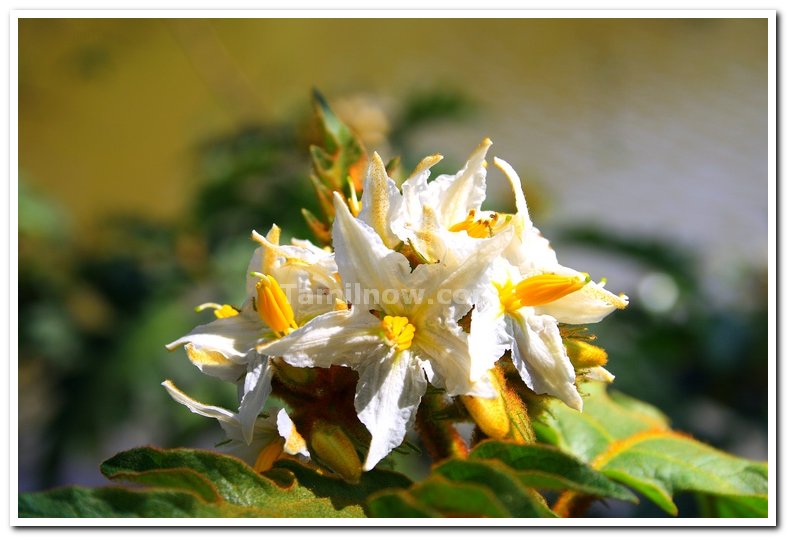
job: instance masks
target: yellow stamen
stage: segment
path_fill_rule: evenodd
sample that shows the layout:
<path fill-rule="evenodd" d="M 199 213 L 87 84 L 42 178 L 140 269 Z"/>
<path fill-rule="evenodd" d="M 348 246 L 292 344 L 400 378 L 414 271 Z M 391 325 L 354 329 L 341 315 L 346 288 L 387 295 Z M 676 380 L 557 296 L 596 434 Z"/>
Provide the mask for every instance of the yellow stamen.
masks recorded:
<path fill-rule="evenodd" d="M 604 366 L 607 362 L 608 356 L 605 350 L 602 348 L 580 340 L 564 340 L 564 344 L 566 348 L 567 353 L 572 364 L 577 369 L 585 369 L 593 367 Z"/>
<path fill-rule="evenodd" d="M 261 278 L 256 286 L 257 292 L 257 310 L 261 319 L 280 337 L 289 333 L 294 329 L 298 329 L 298 325 L 295 320 L 293 310 L 286 296 L 276 280 L 273 276 L 254 273 Z"/>
<path fill-rule="evenodd" d="M 254 470 L 258 473 L 269 470 L 277 459 L 281 456 L 285 444 L 284 439 L 278 438 L 263 448 L 262 448 L 257 457 L 254 466 Z"/>
<path fill-rule="evenodd" d="M 215 303 L 205 303 L 196 307 L 195 310 L 199 312 L 209 308 L 213 309 L 215 317 L 221 319 L 235 316 L 239 313 L 237 309 L 230 305 L 226 304 L 223 305 Z"/>
<path fill-rule="evenodd" d="M 589 281 L 589 277 L 575 276 L 566 276 L 554 274 L 542 274 L 527 278 L 518 283 L 515 292 L 517 297 L 523 306 L 537 306 L 547 304 L 559 299 L 580 289 Z"/>
<path fill-rule="evenodd" d="M 516 290 L 514 284 L 509 280 L 503 284 L 493 282 L 493 285 L 497 288 L 503 313 L 514 313 L 523 306 L 516 294 Z"/>
<path fill-rule="evenodd" d="M 385 316 L 381 323 L 383 330 L 383 334 L 389 345 L 393 347 L 398 351 L 409 349 L 411 347 L 415 332 L 415 327 L 409 321 L 408 317 L 394 316 Z"/>
<path fill-rule="evenodd" d="M 469 236 L 476 238 L 487 238 L 492 236 L 499 222 L 500 215 L 493 212 L 489 218 L 483 218 L 475 219 L 476 211 L 472 208 L 468 213 L 464 221 L 460 222 L 449 227 L 449 231 L 455 232 L 466 231 Z"/>

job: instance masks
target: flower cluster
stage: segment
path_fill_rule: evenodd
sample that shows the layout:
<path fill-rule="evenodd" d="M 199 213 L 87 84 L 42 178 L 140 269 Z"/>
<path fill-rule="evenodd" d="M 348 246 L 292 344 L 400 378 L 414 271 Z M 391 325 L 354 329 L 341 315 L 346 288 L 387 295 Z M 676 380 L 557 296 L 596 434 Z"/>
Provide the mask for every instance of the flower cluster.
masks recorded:
<path fill-rule="evenodd" d="M 626 307 L 627 297 L 611 293 L 582 273 L 559 264 L 554 252 L 530 219 L 519 177 L 509 164 L 495 157 L 493 162 L 509 182 L 517 208 L 514 214 L 480 210 L 486 196 L 487 152 L 492 142 L 486 139 L 473 151 L 464 167 L 454 175 L 441 175 L 429 182 L 430 169 L 443 158 L 437 154 L 424 159 L 400 186 L 391 178 L 378 154 L 372 155 L 360 200 L 334 193 L 333 251 L 299 240 L 281 246 L 279 228 L 274 226 L 265 237 L 253 231 L 252 238 L 259 243 L 247 270 L 246 300 L 240 307 L 212 304 L 216 319 L 168 345 L 169 350 L 184 345 L 189 358 L 203 373 L 238 384 L 239 404 L 237 413 L 196 403 L 169 383 L 164 384 L 174 398 L 197 413 L 219 419 L 238 453 L 248 447 L 245 458 L 262 470 L 281 452 L 308 456 L 307 445 L 283 410 L 277 414 L 278 428 L 260 414 L 275 384 L 292 385 L 294 372 L 302 371 L 307 385 L 312 371 L 347 367 L 357 372 L 354 401 L 355 416 L 370 434 L 362 469 L 369 470 L 405 440 L 429 384 L 446 395 L 495 400 L 502 396 L 492 373 L 501 357 L 508 356 L 525 385 L 533 392 L 555 397 L 574 409 L 582 410 L 582 398 L 577 388 L 577 374 L 608 381 L 613 378 L 603 367 L 607 355 L 569 326 L 596 323 L 616 308 Z"/>

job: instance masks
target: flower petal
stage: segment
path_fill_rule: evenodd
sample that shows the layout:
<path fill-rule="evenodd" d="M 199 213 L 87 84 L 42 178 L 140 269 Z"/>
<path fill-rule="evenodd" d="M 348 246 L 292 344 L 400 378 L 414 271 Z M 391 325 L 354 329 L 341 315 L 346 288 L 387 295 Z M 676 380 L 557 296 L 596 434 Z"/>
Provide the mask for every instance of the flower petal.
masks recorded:
<path fill-rule="evenodd" d="M 279 245 L 281 230 L 277 225 L 273 224 L 268 233 L 264 238 L 263 246 L 256 248 L 248 265 L 246 273 L 246 297 L 256 296 L 256 284 L 258 279 L 250 274 L 253 272 L 259 272 L 265 274 L 269 274 L 273 267 L 277 265 L 277 255 L 274 247 Z M 258 238 L 263 237 L 255 231 L 252 231 L 252 239 L 259 242 Z"/>
<path fill-rule="evenodd" d="M 430 317 L 444 314 L 441 310 L 448 306 L 455 306 L 457 319 L 467 313 L 480 292 L 490 286 L 490 278 L 495 260 L 510 242 L 513 236 L 513 231 L 509 228 L 489 239 L 473 239 L 474 247 L 469 252 L 463 262 L 457 267 L 446 266 L 441 277 L 433 277 L 422 283 L 425 299 L 418 313 Z M 419 271 L 423 265 L 419 265 L 412 273 L 415 280 Z"/>
<path fill-rule="evenodd" d="M 446 228 L 464 220 L 470 209 L 479 209 L 486 196 L 486 170 L 484 166 L 484 159 L 489 148 L 493 144 L 487 137 L 476 148 L 470 156 L 464 167 L 455 175 L 442 175 L 438 177 L 428 185 L 424 202 L 434 207 Z"/>
<path fill-rule="evenodd" d="M 353 217 L 341 197 L 335 192 L 334 203 L 336 211 L 333 228 L 333 237 L 336 261 L 345 288 L 354 291 L 354 285 L 358 284 L 362 292 L 347 298 L 354 304 L 362 304 L 370 307 L 379 306 L 379 295 L 386 289 L 400 289 L 404 287 L 402 283 L 410 271 L 410 265 L 403 255 L 386 247 L 375 231 L 366 224 Z M 372 293 L 362 293 L 366 290 L 377 290 L 377 302 Z"/>
<path fill-rule="evenodd" d="M 417 329 L 412 352 L 420 359 L 430 363 L 433 373 L 433 381 L 442 383 L 448 395 L 473 395 L 481 397 L 490 397 L 483 383 L 477 384 L 494 362 L 486 362 L 471 355 L 468 343 L 468 336 L 456 322 L 449 318 L 437 318 L 427 320 Z"/>
<path fill-rule="evenodd" d="M 184 346 L 189 360 L 202 372 L 208 375 L 224 380 L 234 382 L 238 380 L 246 369 L 243 365 L 232 361 L 226 358 L 219 352 L 203 348 L 197 347 L 193 343 L 189 343 Z"/>
<path fill-rule="evenodd" d="M 232 422 L 236 420 L 236 414 L 229 410 L 219 407 L 204 404 L 193 399 L 177 388 L 169 379 L 162 383 L 162 384 L 173 399 L 177 402 L 185 406 L 194 413 L 207 417 L 213 418 L 223 423 Z"/>
<path fill-rule="evenodd" d="M 615 376 L 603 367 L 597 366 L 584 371 L 582 375 L 585 379 L 589 380 L 593 380 L 608 383 L 614 382 Z"/>
<path fill-rule="evenodd" d="M 309 458 L 311 456 L 307 448 L 306 442 L 296 429 L 294 424 L 287 413 L 285 409 L 280 409 L 277 415 L 277 429 L 280 436 L 285 440 L 284 451 L 291 455 L 299 454 Z"/>
<path fill-rule="evenodd" d="M 230 317 L 217 319 L 209 323 L 198 326 L 188 334 L 165 346 L 170 351 L 182 345 L 190 343 L 195 347 L 199 349 L 218 352 L 227 358 L 237 363 L 244 363 L 248 354 L 266 334 L 266 327 L 253 311 L 244 309 L 240 314 Z"/>
<path fill-rule="evenodd" d="M 269 342 L 259 347 L 258 352 L 271 356 L 281 356 L 288 363 L 296 367 L 329 367 L 334 364 L 339 365 L 353 365 L 366 355 L 384 344 L 380 334 L 380 320 L 357 306 L 349 310 L 335 311 L 318 316 L 303 326 L 280 339 Z"/>
<path fill-rule="evenodd" d="M 517 212 L 516 216 L 520 219 L 522 226 L 522 232 L 528 231 L 532 225 L 525 197 L 522 189 L 521 180 L 516 172 L 510 164 L 502 159 L 495 157 L 492 162 L 501 170 L 508 180 L 513 190 Z"/>
<path fill-rule="evenodd" d="M 506 321 L 506 317 L 502 313 L 500 301 L 495 289 L 478 299 L 472 312 L 470 333 L 468 337 L 469 352 L 475 368 L 472 372 L 473 377 L 477 379 L 481 372 L 492 367 L 497 360 L 513 345 L 513 339 L 509 332 Z"/>
<path fill-rule="evenodd" d="M 599 322 L 610 313 L 616 309 L 626 307 L 628 298 L 618 296 L 613 294 L 594 282 L 588 282 L 582 288 L 559 299 L 535 309 L 538 313 L 552 316 L 560 322 L 572 324 L 583 324 Z"/>
<path fill-rule="evenodd" d="M 272 389 L 271 383 L 273 371 L 268 356 L 262 355 L 254 351 L 254 357 L 250 359 L 247 365 L 247 372 L 243 384 L 241 399 L 238 416 L 242 434 L 244 440 L 248 445 L 252 442 L 255 423 Z"/>
<path fill-rule="evenodd" d="M 412 174 L 402 185 L 402 209 L 392 216 L 391 223 L 391 228 L 400 240 L 405 241 L 412 240 L 414 230 L 420 230 L 424 228 L 423 200 L 427 187 L 427 180 L 430 174 L 430 168 L 442 160 L 443 156 L 436 154 L 425 158 L 418 164 Z"/>
<path fill-rule="evenodd" d="M 574 383 L 575 373 L 562 342 L 556 320 L 546 315 L 524 315 L 521 310 L 517 315 L 510 316 L 515 343 L 512 349 L 512 360 L 526 385 L 535 392 L 541 394 L 545 393 L 559 398 L 570 407 L 582 411 L 583 402 Z"/>
<path fill-rule="evenodd" d="M 391 231 L 391 221 L 399 214 L 402 204 L 402 197 L 394 181 L 388 177 L 384 164 L 379 155 L 375 152 L 372 157 L 362 196 L 361 203 L 362 208 L 358 216 L 359 220 L 367 224 L 382 238 L 382 242 L 389 248 L 394 248 L 402 241 Z"/>
<path fill-rule="evenodd" d="M 369 431 L 372 437 L 364 467 L 366 471 L 370 470 L 394 448 L 401 444 L 408 429 L 414 421 L 418 406 L 427 386 L 426 378 L 417 360 L 412 359 L 409 351 L 391 352 L 379 355 L 375 361 L 369 357 L 369 362 L 359 369 L 359 378 L 355 399 L 355 407 L 359 418 Z"/>

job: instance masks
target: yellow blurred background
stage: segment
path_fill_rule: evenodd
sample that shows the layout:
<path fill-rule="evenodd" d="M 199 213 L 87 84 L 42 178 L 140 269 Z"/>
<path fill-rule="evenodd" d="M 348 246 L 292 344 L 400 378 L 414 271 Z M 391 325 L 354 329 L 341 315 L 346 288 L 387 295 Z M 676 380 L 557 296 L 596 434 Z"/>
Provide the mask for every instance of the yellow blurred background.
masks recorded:
<path fill-rule="evenodd" d="M 731 191 L 721 210 L 728 212 L 730 203 L 750 202 L 758 210 L 765 210 L 767 40 L 765 20 L 551 20 L 356 20 L 29 19 L 19 22 L 19 163 L 29 181 L 57 198 L 75 215 L 79 233 L 89 236 L 110 212 L 131 211 L 171 220 L 185 208 L 184 201 L 197 186 L 193 172 L 193 148 L 206 139 L 259 119 L 282 120 L 303 107 L 313 86 L 332 98 L 362 92 L 385 103 L 415 89 L 444 85 L 461 90 L 481 103 L 483 112 L 473 125 L 426 139 L 417 156 L 436 151 L 461 156 L 486 134 L 496 142 L 495 152 L 551 184 L 558 195 L 569 200 L 606 188 L 593 210 L 582 200 L 571 203 L 585 214 L 602 219 L 606 213 L 638 214 L 634 204 L 655 203 L 650 194 L 691 195 L 708 214 L 715 208 L 711 199 Z M 707 179 L 695 163 L 710 159 L 723 161 Z M 764 234 L 764 214 L 745 222 Z M 642 167 L 655 168 L 664 175 L 643 178 Z M 668 224 L 673 215 L 669 212 L 651 225 Z M 613 175 L 600 184 L 592 179 Z M 729 215 L 718 215 L 719 222 L 729 221 Z"/>

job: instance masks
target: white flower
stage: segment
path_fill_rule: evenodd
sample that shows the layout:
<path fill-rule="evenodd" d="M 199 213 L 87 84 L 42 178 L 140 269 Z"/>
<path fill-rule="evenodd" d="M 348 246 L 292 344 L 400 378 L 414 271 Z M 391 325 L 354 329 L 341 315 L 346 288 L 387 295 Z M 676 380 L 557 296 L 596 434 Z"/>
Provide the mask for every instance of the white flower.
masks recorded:
<path fill-rule="evenodd" d="M 239 311 L 227 305 L 216 309 L 217 320 L 197 327 L 193 331 L 166 346 L 170 351 L 184 344 L 188 357 L 203 373 L 238 383 L 240 404 L 239 418 L 244 439 L 249 444 L 252 440 L 254 423 L 270 394 L 273 371 L 269 356 L 257 352 L 256 347 L 262 343 L 283 336 L 312 318 L 335 307 L 335 298 L 340 295 L 339 286 L 334 277 L 336 267 L 332 254 L 304 240 L 290 246 L 278 246 L 280 231 L 277 226 L 273 226 L 266 239 L 253 231 L 253 238 L 262 244 L 255 252 L 248 268 L 246 286 L 247 298 Z"/>
<path fill-rule="evenodd" d="M 412 425 L 417 408 L 429 382 L 445 389 L 449 395 L 465 394 L 486 397 L 495 396 L 486 375 L 498 357 L 483 353 L 470 354 L 466 334 L 456 322 L 470 310 L 472 295 L 489 283 L 486 273 L 489 265 L 507 245 L 511 234 L 501 234 L 491 239 L 475 241 L 475 249 L 467 261 L 452 269 L 443 263 L 418 265 L 413 271 L 404 255 L 390 249 L 372 227 L 354 217 L 337 194 L 334 201 L 336 212 L 333 233 L 336 261 L 343 283 L 354 295 L 346 297 L 353 307 L 348 311 L 334 311 L 320 316 L 284 337 L 261 346 L 258 351 L 281 357 L 290 364 L 301 367 L 328 367 L 334 364 L 352 367 L 360 373 L 354 402 L 359 419 L 371 433 L 372 439 L 363 469 L 369 470 L 403 440 L 407 428 Z"/>
<path fill-rule="evenodd" d="M 281 408 L 275 415 L 268 418 L 259 417 L 254 421 L 251 443 L 245 440 L 239 415 L 221 407 L 206 405 L 191 398 L 177 388 L 169 379 L 162 384 L 174 400 L 184 405 L 194 413 L 216 419 L 226 434 L 228 442 L 221 444 L 221 450 L 226 453 L 238 457 L 259 472 L 268 470 L 282 452 L 292 455 L 310 456 L 304 440 L 298 432 L 285 410 Z"/>
<path fill-rule="evenodd" d="M 499 355 L 510 347 L 512 360 L 522 379 L 534 392 L 558 397 L 569 406 L 578 410 L 582 410 L 582 400 L 575 385 L 575 372 L 563 343 L 558 323 L 581 324 L 597 322 L 616 308 L 624 308 L 627 303 L 626 298 L 614 295 L 590 280 L 587 275 L 555 263 L 530 270 L 525 274 L 502 258 L 495 261 L 492 278 L 493 285 L 479 298 L 472 316 L 470 340 L 471 352 L 480 352 L 488 346 L 490 339 L 494 341 Z M 610 380 L 614 378 L 602 367 L 592 372 L 596 377 Z M 528 258 L 525 267 L 534 260 Z"/>
<path fill-rule="evenodd" d="M 432 155 L 422 160 L 413 173 L 402 185 L 402 196 L 401 209 L 392 215 L 390 227 L 399 239 L 408 243 L 422 257 L 429 262 L 439 261 L 450 266 L 455 266 L 466 260 L 475 247 L 475 239 L 490 237 L 498 223 L 489 211 L 481 211 L 480 207 L 486 196 L 486 167 L 485 156 L 492 142 L 487 137 L 472 153 L 463 168 L 454 175 L 441 175 L 427 183 L 431 168 L 443 158 L 439 155 Z M 476 226 L 476 214 L 479 219 Z"/>

